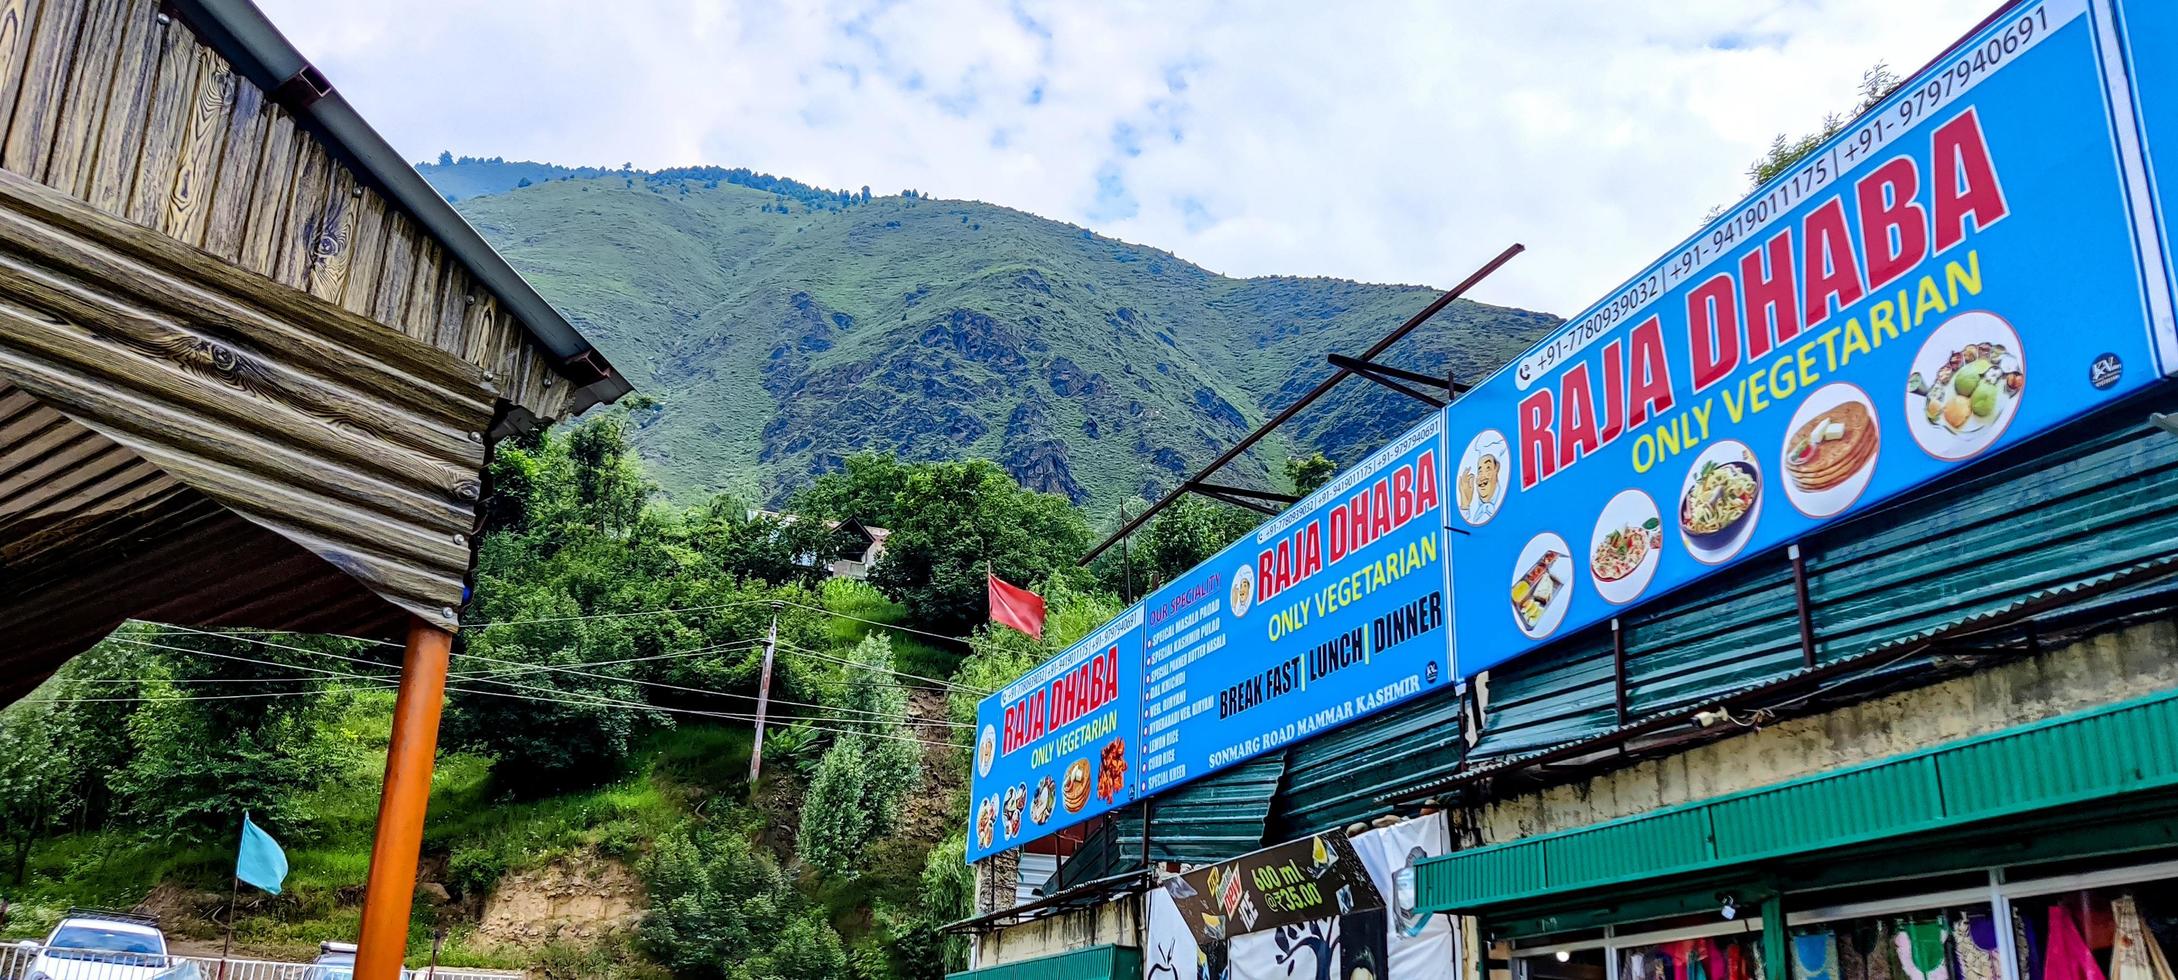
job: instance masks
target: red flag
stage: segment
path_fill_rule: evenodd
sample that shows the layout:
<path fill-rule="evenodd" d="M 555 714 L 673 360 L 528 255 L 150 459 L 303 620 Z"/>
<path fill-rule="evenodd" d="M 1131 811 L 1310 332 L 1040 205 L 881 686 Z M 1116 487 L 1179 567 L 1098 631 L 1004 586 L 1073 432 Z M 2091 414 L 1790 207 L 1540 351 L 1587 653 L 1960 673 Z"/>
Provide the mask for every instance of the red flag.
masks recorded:
<path fill-rule="evenodd" d="M 1046 612 L 1045 600 L 1034 592 L 1008 584 L 987 570 L 989 614 L 992 621 L 1015 629 L 1040 640 L 1042 635 Z"/>

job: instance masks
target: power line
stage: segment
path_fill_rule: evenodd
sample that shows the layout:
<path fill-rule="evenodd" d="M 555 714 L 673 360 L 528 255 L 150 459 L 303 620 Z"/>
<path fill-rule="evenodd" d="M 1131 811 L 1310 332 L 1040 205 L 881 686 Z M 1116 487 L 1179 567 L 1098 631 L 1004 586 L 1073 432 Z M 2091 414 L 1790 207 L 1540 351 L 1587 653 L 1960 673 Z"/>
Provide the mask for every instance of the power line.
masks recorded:
<path fill-rule="evenodd" d="M 964 692 L 973 694 L 984 695 L 991 693 L 970 686 L 876 666 L 815 651 L 781 640 L 780 646 L 810 657 L 858 669 L 867 670 L 925 682 L 939 690 Z M 927 689 L 933 689 L 925 685 L 911 685 Z"/>
<path fill-rule="evenodd" d="M 970 639 L 963 637 L 954 637 L 915 628 L 869 620 L 830 610 L 785 600 L 775 600 L 786 606 L 820 613 L 860 623 L 934 638 L 964 645 L 972 645 Z"/>
<path fill-rule="evenodd" d="M 677 613 L 710 611 L 776 601 L 769 599 L 745 599 L 721 603 L 687 607 L 679 607 L 618 613 L 598 613 L 553 617 L 545 617 L 464 623 L 462 628 L 481 628 L 493 626 L 522 625 L 672 615 Z"/>
<path fill-rule="evenodd" d="M 635 685 L 753 701 L 756 696 L 595 673 L 558 665 L 525 663 L 464 652 L 463 659 Z M 375 661 L 264 640 L 185 627 L 176 627 L 188 632 L 227 638 L 243 642 L 381 668 L 390 666 Z M 284 665 L 232 655 L 155 643 L 130 637 L 113 637 L 116 641 L 269 666 L 290 666 L 315 673 L 346 677 L 364 676 L 295 665 Z M 862 715 L 872 719 L 903 722 L 914 720 L 913 716 L 897 715 L 774 698 L 772 703 L 852 715 Z M 449 674 L 449 680 L 476 681 L 563 697 L 588 696 L 578 692 L 570 692 L 496 679 L 492 676 L 454 672 Z M 622 706 L 673 710 L 641 702 L 623 702 Z M 948 721 L 926 721 L 925 723 L 967 728 L 974 726 Z M 865 723 L 856 718 L 831 718 L 844 723 Z M 390 681 L 394 678 L 370 678 Z"/>
<path fill-rule="evenodd" d="M 622 678 L 553 665 L 542 665 L 540 669 L 575 676 L 606 680 L 692 693 L 754 701 L 758 700 L 756 696 L 659 682 Z M 770 703 L 867 716 L 881 720 L 905 720 L 913 717 L 781 699 L 773 697 Z M 466 658 L 490 663 L 515 664 L 520 663 L 469 653 Z M 972 727 L 948 721 L 942 724 Z"/>
<path fill-rule="evenodd" d="M 571 699 L 588 706 L 627 708 L 739 721 L 754 721 L 753 714 L 666 707 L 586 692 L 568 692 L 482 678 L 485 682 L 554 695 L 548 698 L 497 691 L 447 686 L 446 692 L 485 696 L 498 696 L 543 703 L 566 704 Z M 132 638 L 116 638 L 124 641 L 186 653 L 194 653 L 266 666 L 287 666 L 386 688 L 397 686 L 392 678 L 364 675 L 292 665 L 152 643 Z M 779 716 L 782 721 L 807 725 L 813 730 L 839 734 L 852 734 L 891 740 L 910 741 L 933 746 L 949 746 L 954 744 L 855 728 L 835 728 L 817 722 L 832 722 L 845 725 L 868 724 L 854 719 L 790 716 Z M 171 698 L 149 697 L 115 698 L 39 699 L 32 703 L 136 703 L 179 700 L 221 700 L 248 697 L 300 696 L 322 692 L 280 691 L 227 695 L 183 695 Z M 306 652 L 317 652 L 235 636 L 233 638 Z M 449 674 L 450 679 L 480 679 L 460 674 Z"/>

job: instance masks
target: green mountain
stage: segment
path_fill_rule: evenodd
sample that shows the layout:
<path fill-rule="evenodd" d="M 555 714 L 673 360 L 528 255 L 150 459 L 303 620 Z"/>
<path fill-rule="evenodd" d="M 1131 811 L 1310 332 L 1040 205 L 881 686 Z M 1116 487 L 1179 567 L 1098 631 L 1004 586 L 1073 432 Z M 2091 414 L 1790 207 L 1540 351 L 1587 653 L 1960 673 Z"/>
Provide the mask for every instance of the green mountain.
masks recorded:
<path fill-rule="evenodd" d="M 728 489 L 757 500 L 774 501 L 852 451 L 880 448 L 913 459 L 990 457 L 1027 483 L 1106 512 L 1128 496 L 1161 494 L 1330 373 L 1326 352 L 1358 353 L 1439 294 L 1439 289 L 1315 278 L 1219 276 L 1173 255 L 1018 211 L 979 202 L 827 190 L 743 170 L 710 167 L 641 172 L 464 158 L 418 168 L 658 406 L 642 415 L 639 442 L 658 479 L 676 495 Z M 1355 460 L 1422 415 L 1420 403 L 1353 380 L 1241 462 L 1226 481 L 1274 487 L 1285 455 L 1317 449 L 1341 463 Z M 1398 367 L 1477 380 L 1560 322 L 1546 314 L 1458 302 L 1383 357 Z"/>

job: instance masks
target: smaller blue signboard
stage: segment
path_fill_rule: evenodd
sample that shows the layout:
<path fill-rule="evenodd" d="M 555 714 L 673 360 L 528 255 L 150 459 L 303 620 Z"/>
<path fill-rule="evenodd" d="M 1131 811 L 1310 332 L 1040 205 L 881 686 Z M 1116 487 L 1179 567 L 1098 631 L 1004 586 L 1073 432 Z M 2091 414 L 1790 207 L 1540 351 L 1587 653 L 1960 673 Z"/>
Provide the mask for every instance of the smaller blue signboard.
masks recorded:
<path fill-rule="evenodd" d="M 1037 839 L 1123 806 L 1136 796 L 1131 761 L 1141 722 L 1143 606 L 1139 603 L 1064 652 L 979 703 L 967 854 L 970 861 Z"/>
<path fill-rule="evenodd" d="M 1145 794 L 1192 779 L 1329 729 L 1443 685 L 1450 678 L 1442 415 L 1435 415 L 1147 599 L 1140 791 Z"/>

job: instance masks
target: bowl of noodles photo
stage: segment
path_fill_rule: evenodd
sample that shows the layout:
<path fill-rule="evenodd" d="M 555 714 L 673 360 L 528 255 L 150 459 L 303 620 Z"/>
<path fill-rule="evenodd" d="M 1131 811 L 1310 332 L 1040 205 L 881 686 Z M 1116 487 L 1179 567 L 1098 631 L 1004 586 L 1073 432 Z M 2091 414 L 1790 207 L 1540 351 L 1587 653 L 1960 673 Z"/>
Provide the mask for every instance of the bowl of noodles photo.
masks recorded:
<path fill-rule="evenodd" d="M 1762 494 L 1761 475 L 1753 455 L 1743 444 L 1727 439 L 1699 455 L 1688 474 L 1677 511 L 1680 529 L 1688 549 L 1698 560 L 1714 564 L 1727 560 L 1741 550 L 1758 517 Z"/>

